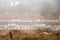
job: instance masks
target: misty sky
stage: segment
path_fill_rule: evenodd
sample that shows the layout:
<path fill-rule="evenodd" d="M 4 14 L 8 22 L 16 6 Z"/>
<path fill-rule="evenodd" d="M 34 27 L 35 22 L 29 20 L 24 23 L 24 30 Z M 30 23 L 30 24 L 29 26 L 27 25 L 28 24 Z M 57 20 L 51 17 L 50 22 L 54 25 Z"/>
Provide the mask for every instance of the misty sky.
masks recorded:
<path fill-rule="evenodd" d="M 59 13 L 60 11 L 60 2 L 59 4 L 60 1 L 58 0 L 0 0 L 0 12 L 4 12 L 2 11 L 6 12 L 5 11 L 9 12 L 13 12 L 26 13 L 38 13 L 42 14 L 53 13 Z"/>

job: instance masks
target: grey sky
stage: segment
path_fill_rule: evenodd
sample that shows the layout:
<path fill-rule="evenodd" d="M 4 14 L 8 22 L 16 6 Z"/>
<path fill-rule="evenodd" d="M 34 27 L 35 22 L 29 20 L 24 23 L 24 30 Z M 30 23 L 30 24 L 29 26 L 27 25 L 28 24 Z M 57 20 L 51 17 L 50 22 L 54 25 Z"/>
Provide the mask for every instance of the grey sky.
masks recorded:
<path fill-rule="evenodd" d="M 60 1 L 58 0 L 0 0 L 0 11 L 3 11 L 1 12 L 6 11 L 12 11 L 12 12 L 16 11 L 22 13 L 38 13 L 42 14 L 55 13 L 59 13 L 60 7 L 60 2 L 59 4 Z"/>

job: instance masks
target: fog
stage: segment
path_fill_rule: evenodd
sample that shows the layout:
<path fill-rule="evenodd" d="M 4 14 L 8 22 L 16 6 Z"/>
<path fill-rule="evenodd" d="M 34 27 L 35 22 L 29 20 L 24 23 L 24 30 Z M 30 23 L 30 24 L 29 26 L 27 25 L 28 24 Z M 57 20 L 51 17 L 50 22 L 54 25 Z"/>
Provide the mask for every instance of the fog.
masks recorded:
<path fill-rule="evenodd" d="M 3 13 L 7 12 L 20 13 L 20 14 L 23 13 L 23 14 L 26 13 L 36 13 L 44 15 L 47 14 L 57 14 L 57 12 L 59 16 L 60 10 L 60 0 L 0 0 L 0 12 L 5 12 Z"/>

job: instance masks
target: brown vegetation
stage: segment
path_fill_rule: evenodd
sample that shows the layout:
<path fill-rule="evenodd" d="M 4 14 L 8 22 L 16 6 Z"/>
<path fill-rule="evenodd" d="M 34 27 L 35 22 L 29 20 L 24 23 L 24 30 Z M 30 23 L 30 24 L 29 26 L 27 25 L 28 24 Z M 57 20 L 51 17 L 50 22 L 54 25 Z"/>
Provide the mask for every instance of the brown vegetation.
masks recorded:
<path fill-rule="evenodd" d="M 36 30 L 19 30 L 21 31 L 16 30 L 12 31 L 14 30 L 10 31 L 8 32 L 10 33 L 6 32 L 6 35 L 0 35 L 0 40 L 60 40 L 60 34 L 55 32 L 44 32 Z"/>

